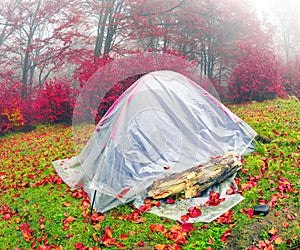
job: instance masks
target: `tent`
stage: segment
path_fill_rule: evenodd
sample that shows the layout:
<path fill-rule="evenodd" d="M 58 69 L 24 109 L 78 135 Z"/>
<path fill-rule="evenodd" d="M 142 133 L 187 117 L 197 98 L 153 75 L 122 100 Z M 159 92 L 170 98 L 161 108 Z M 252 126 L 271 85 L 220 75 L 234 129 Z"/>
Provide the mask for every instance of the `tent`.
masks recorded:
<path fill-rule="evenodd" d="M 207 162 L 211 158 L 233 151 L 240 155 L 250 152 L 253 148 L 252 141 L 256 134 L 254 130 L 211 95 L 195 83 L 183 75 L 172 71 L 156 71 L 143 76 L 121 95 L 100 121 L 96 127 L 93 134 L 79 155 L 72 158 L 53 162 L 57 172 L 68 185 L 73 188 L 82 188 L 90 195 L 93 207 L 102 213 L 124 203 L 130 202 L 145 195 L 149 186 L 156 180 L 161 179 L 171 174 L 180 172 L 194 166 Z"/>

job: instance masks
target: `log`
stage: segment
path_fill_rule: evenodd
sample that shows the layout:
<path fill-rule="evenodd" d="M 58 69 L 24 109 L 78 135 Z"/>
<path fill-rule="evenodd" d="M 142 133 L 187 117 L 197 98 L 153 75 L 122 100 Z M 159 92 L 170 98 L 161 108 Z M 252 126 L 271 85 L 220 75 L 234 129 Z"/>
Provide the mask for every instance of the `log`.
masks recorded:
<path fill-rule="evenodd" d="M 239 158 L 235 152 L 230 152 L 222 156 L 212 159 L 206 164 L 195 167 L 190 168 L 182 172 L 173 174 L 163 179 L 156 180 L 149 188 L 148 193 L 149 197 L 156 199 L 160 199 L 174 196 L 187 199 L 187 198 L 191 198 L 204 191 L 210 187 L 214 185 L 222 182 L 226 179 L 231 176 L 239 170 L 243 166 Z"/>

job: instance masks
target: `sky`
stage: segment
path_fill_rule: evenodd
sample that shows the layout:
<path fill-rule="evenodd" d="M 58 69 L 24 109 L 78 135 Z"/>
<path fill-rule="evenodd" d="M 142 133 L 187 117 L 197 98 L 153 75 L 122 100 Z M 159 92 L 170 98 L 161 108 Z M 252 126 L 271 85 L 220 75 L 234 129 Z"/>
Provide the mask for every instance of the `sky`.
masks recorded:
<path fill-rule="evenodd" d="M 272 0 L 250 0 L 254 2 L 258 9 L 258 10 L 262 11 L 266 10 L 270 10 L 270 9 L 272 5 Z"/>
<path fill-rule="evenodd" d="M 249 1 L 253 2 L 257 10 L 257 13 L 260 18 L 264 18 L 262 17 L 266 14 L 270 15 L 274 6 L 274 0 L 251 0 Z"/>

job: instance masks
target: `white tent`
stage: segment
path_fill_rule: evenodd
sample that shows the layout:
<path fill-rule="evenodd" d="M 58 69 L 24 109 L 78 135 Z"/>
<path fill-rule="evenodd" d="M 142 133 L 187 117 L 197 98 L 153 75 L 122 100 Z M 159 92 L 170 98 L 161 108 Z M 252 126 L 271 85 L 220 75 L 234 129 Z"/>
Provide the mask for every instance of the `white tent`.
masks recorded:
<path fill-rule="evenodd" d="M 79 155 L 70 159 L 60 160 L 53 163 L 58 173 L 67 184 L 72 187 L 82 187 L 90 195 L 94 207 L 99 211 L 104 212 L 120 204 L 135 200 L 139 195 L 144 195 L 148 188 L 155 180 L 163 178 L 168 175 L 179 172 L 206 162 L 212 157 L 218 156 L 234 150 L 239 156 L 251 151 L 252 141 L 256 135 L 255 131 L 212 96 L 198 85 L 181 74 L 170 71 L 157 71 L 145 75 L 132 85 L 114 104 L 103 117 L 97 126 L 93 135 Z"/>

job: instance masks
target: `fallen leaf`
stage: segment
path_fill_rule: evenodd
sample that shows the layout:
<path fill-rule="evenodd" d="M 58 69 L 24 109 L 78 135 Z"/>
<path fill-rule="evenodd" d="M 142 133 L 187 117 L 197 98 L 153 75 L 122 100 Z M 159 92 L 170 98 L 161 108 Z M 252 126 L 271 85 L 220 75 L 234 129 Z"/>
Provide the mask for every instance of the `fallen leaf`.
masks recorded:
<path fill-rule="evenodd" d="M 283 222 L 282 224 L 284 228 L 288 228 L 289 227 L 289 223 L 287 222 Z"/>
<path fill-rule="evenodd" d="M 288 220 L 294 220 L 294 216 L 293 216 L 289 214 L 287 214 L 286 217 Z"/>
<path fill-rule="evenodd" d="M 128 239 L 128 236 L 125 234 L 121 234 L 120 237 L 120 239 L 124 240 Z"/>
<path fill-rule="evenodd" d="M 153 224 L 149 226 L 150 230 L 154 232 L 165 232 L 166 231 L 163 225 L 161 224 Z"/>
<path fill-rule="evenodd" d="M 166 202 L 168 204 L 174 204 L 176 201 L 177 200 L 171 199 L 167 199 Z"/>
<path fill-rule="evenodd" d="M 144 240 L 143 240 L 137 244 L 139 245 L 137 246 L 143 247 L 144 245 Z"/>
<path fill-rule="evenodd" d="M 281 237 L 277 237 L 279 238 L 276 238 L 274 242 L 276 242 L 274 243 L 278 245 L 283 243 L 283 239 Z"/>
<path fill-rule="evenodd" d="M 267 232 L 272 235 L 276 235 L 278 231 L 279 230 L 277 230 L 273 227 Z"/>

